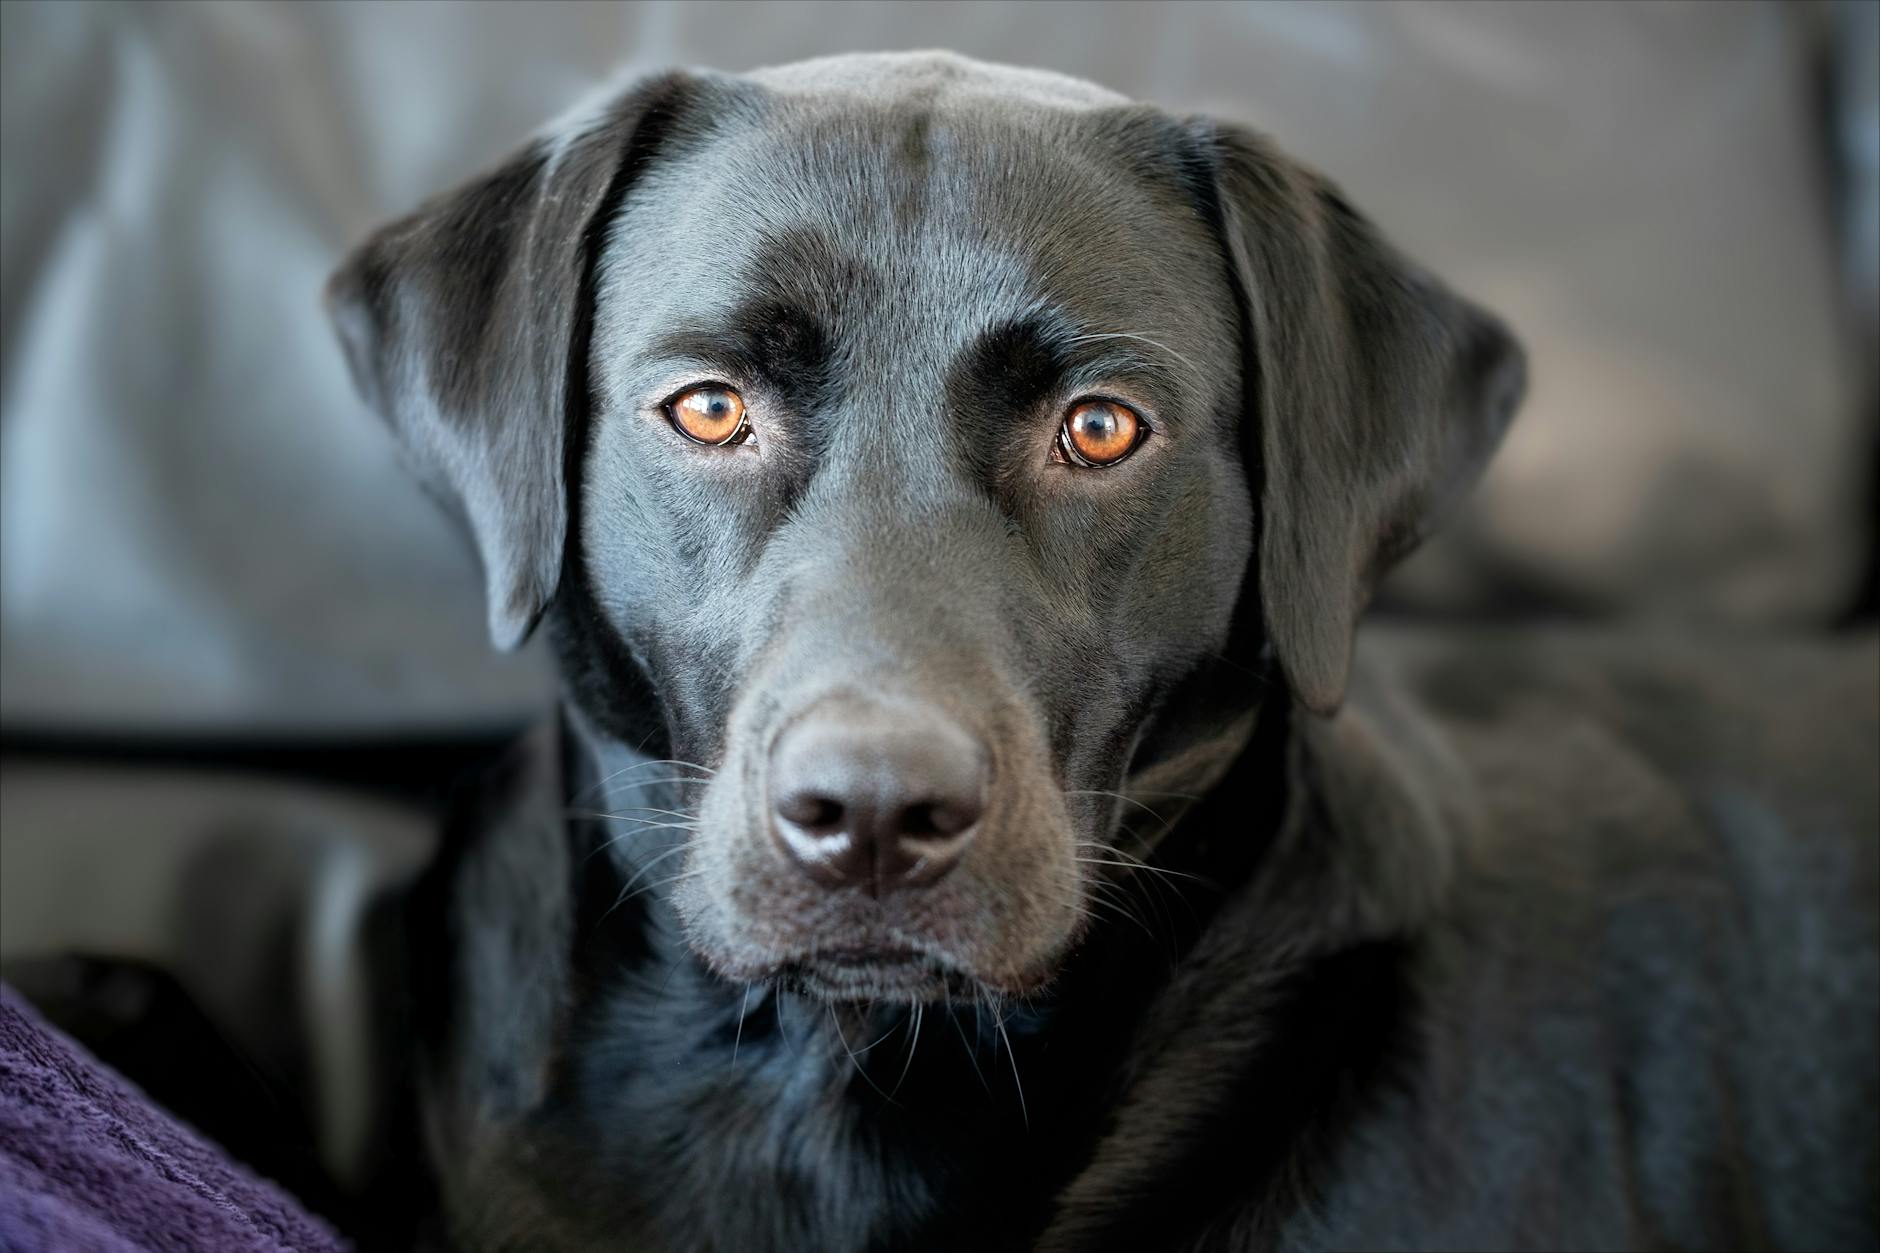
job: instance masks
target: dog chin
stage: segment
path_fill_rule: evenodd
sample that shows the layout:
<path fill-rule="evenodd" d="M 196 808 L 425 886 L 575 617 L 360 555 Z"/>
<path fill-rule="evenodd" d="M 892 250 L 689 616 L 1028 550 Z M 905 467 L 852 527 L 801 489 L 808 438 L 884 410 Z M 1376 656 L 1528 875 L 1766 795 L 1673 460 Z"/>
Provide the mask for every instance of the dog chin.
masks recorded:
<path fill-rule="evenodd" d="M 1046 963 L 1017 977 L 983 977 L 942 956 L 912 949 L 892 948 L 821 949 L 812 953 L 773 957 L 746 956 L 743 960 L 727 960 L 723 955 L 703 949 L 696 950 L 706 965 L 723 978 L 740 983 L 774 982 L 801 995 L 830 1003 L 925 1002 L 966 1002 L 1022 995 L 1044 988 L 1055 972 L 1056 963 Z"/>
<path fill-rule="evenodd" d="M 785 986 L 813 998 L 834 1002 L 904 1001 L 919 1002 L 972 998 L 979 993 L 979 981 L 935 958 L 912 951 L 854 952 L 821 953 L 782 964 L 777 976 Z"/>

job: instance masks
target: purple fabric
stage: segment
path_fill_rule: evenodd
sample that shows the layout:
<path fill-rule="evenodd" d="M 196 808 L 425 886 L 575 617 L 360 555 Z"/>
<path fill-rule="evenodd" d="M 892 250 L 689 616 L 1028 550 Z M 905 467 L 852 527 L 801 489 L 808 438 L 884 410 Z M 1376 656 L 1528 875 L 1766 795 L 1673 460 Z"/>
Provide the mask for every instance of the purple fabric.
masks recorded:
<path fill-rule="evenodd" d="M 114 1253 L 143 1250 L 215 1253 L 225 1250 L 339 1250 L 347 1247 L 325 1224 L 303 1211 L 281 1190 L 247 1171 L 45 1022 L 10 988 L 0 984 L 0 1248 L 12 1253 Z"/>

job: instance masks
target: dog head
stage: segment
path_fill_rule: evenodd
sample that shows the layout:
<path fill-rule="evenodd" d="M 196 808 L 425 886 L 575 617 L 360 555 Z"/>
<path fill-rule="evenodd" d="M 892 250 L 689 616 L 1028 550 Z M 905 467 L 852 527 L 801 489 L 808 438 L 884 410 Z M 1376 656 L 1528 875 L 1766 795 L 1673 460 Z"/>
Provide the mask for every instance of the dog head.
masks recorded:
<path fill-rule="evenodd" d="M 1019 992 L 1047 979 L 1092 913 L 1101 879 L 1152 844 L 1169 795 L 1205 789 L 1240 748 L 1272 671 L 1307 710 L 1330 716 L 1342 698 L 1354 624 L 1372 585 L 1471 483 L 1520 399 L 1522 357 L 1503 327 L 1393 251 L 1328 185 L 1246 130 L 1162 113 L 1063 77 L 920 55 L 837 58 L 736 78 L 683 73 L 638 83 L 541 137 L 499 169 L 369 239 L 334 276 L 329 299 L 359 385 L 473 535 L 487 575 L 491 634 L 510 648 L 548 613 L 580 721 L 600 744 L 649 742 L 711 774 L 683 785 L 683 869 L 673 893 L 691 944 L 721 974 L 747 980 L 786 974 L 828 997 L 935 997 L 959 985 Z"/>

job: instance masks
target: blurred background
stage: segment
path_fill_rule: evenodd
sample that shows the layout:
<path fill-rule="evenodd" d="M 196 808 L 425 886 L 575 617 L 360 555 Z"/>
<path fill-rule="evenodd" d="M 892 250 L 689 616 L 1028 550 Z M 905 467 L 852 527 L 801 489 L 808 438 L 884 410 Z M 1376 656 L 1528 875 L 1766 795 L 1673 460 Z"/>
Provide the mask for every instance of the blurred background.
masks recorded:
<path fill-rule="evenodd" d="M 1424 617 L 1674 622 L 1700 630 L 1809 632 L 1873 620 L 1875 604 L 1877 258 L 1880 254 L 1880 6 L 1868 0 L 1785 3 L 544 3 L 6 3 L 0 33 L 0 972 L 101 1053 L 225 1142 L 336 1214 L 377 1154 L 375 1095 L 386 1082 L 359 1030 L 376 974 L 361 942 L 429 853 L 449 779 L 551 706 L 554 685 L 540 643 L 511 658 L 491 653 L 470 550 L 400 470 L 389 435 L 356 399 L 318 301 L 321 283 L 348 243 L 500 157 L 609 74 L 684 64 L 735 70 L 839 51 L 935 47 L 1062 70 L 1167 107 L 1248 120 L 1336 180 L 1405 249 L 1513 323 L 1533 361 L 1530 399 L 1470 509 L 1383 590 L 1381 612 Z"/>

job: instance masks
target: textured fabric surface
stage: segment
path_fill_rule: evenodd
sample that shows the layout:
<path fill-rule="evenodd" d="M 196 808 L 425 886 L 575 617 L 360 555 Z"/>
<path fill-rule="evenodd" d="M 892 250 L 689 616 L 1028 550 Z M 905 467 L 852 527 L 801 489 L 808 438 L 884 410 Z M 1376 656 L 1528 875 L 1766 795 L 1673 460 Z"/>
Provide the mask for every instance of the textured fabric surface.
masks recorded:
<path fill-rule="evenodd" d="M 206 1253 L 242 1250 L 293 1250 L 309 1253 L 346 1247 L 331 1231 L 270 1184 L 248 1173 L 38 1018 L 10 989 L 0 985 L 0 1247 L 19 1253 L 112 1253 L 148 1250 Z"/>
<path fill-rule="evenodd" d="M 1332 176 L 1410 252 L 1509 319 L 1532 353 L 1533 394 L 1467 516 L 1402 577 L 1398 600 L 1435 611 L 1474 608 L 1508 590 L 1600 612 L 1734 622 L 1819 622 L 1844 603 L 1864 544 L 1872 426 L 1848 386 L 1806 7 L 1777 4 L 712 4 L 228 5 L 8 3 L 0 15 L 4 403 L 0 410 L 0 716 L 10 725 L 312 731 L 431 728 L 526 718 L 551 691 L 539 645 L 518 659 L 492 656 L 469 549 L 399 470 L 389 436 L 354 397 L 317 297 L 322 279 L 349 242 L 502 155 L 610 73 L 694 64 L 733 70 L 844 50 L 936 47 L 1077 73 L 1148 101 L 1250 121 Z"/>

